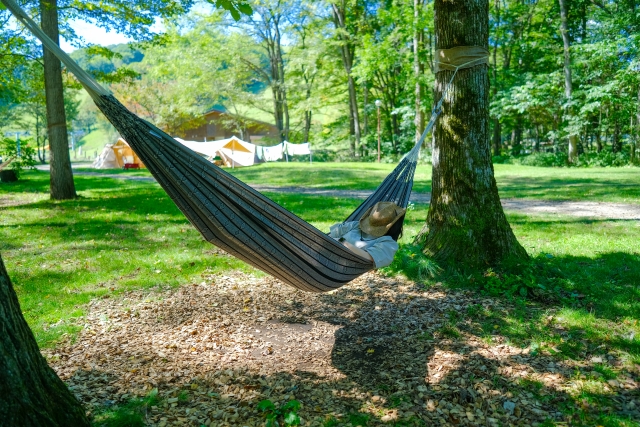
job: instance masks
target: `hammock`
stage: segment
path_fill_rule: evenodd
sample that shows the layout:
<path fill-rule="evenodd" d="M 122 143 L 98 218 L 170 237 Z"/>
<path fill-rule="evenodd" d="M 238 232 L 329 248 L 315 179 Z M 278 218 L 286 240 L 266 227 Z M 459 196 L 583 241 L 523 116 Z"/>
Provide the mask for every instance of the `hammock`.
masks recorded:
<path fill-rule="evenodd" d="M 126 140 L 169 196 L 205 239 L 234 256 L 300 290 L 315 292 L 324 292 L 336 289 L 375 267 L 373 262 L 357 255 L 322 232 L 181 144 L 155 126 L 131 113 L 106 89 L 99 84 L 52 41 L 25 13 L 13 0 L 1 0 L 14 15 L 52 52 L 63 62 L 89 93 L 97 106 Z M 407 207 L 420 148 L 428 131 L 434 124 L 439 112 L 437 107 L 421 139 L 374 192 L 345 220 L 349 221 L 359 219 L 365 211 L 379 201 L 391 201 L 402 207 Z"/>

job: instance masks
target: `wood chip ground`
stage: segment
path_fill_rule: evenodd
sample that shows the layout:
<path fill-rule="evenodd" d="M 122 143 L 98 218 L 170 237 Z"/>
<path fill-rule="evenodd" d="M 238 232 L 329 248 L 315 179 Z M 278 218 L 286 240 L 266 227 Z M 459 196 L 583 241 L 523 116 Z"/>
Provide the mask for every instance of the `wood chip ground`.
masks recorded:
<path fill-rule="evenodd" d="M 305 426 L 340 425 L 368 425 L 535 426 L 547 419 L 562 423 L 565 417 L 556 406 L 576 386 L 574 373 L 580 363 L 554 359 L 506 344 L 497 332 L 490 343 L 462 330 L 460 337 L 451 340 L 440 333 L 450 311 L 463 313 L 471 305 L 497 306 L 507 303 L 479 297 L 473 292 L 447 290 L 437 286 L 425 289 L 411 282 L 370 273 L 341 289 L 324 295 L 299 292 L 269 277 L 256 278 L 238 272 L 227 276 L 202 275 L 202 282 L 181 287 L 138 291 L 93 301 L 82 321 L 83 329 L 77 338 L 44 353 L 51 365 L 90 411 L 115 405 L 157 389 L 161 402 L 146 412 L 146 423 L 151 426 L 259 426 L 265 423 L 256 404 L 266 398 L 279 405 L 296 398 L 303 404 L 299 413 Z M 640 419 L 632 401 L 638 385 L 630 378 L 605 385 L 606 391 L 620 395 L 620 408 L 629 410 L 632 418 Z M 551 397 L 541 400 L 521 386 L 524 380 L 542 384 L 541 393 Z"/>

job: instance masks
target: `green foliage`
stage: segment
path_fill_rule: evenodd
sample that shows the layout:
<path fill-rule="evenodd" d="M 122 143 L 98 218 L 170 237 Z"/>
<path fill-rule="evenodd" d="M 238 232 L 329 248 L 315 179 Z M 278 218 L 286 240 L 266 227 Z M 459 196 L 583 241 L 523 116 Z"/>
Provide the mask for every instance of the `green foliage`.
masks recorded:
<path fill-rule="evenodd" d="M 130 400 L 124 404 L 117 404 L 111 407 L 99 410 L 93 421 L 93 425 L 97 427 L 142 427 L 147 425 L 146 419 L 146 415 L 152 406 L 157 406 L 160 402 L 157 389 L 153 389 L 145 398 L 135 398 Z"/>
<path fill-rule="evenodd" d="M 223 9 L 229 11 L 235 21 L 239 21 L 243 15 L 250 16 L 253 14 L 253 10 L 250 4 L 243 0 L 207 0 L 209 3 L 214 4 L 216 8 Z"/>
<path fill-rule="evenodd" d="M 295 426 L 300 424 L 300 418 L 297 413 L 300 409 L 300 402 L 296 400 L 291 400 L 277 407 L 272 401 L 265 399 L 258 403 L 258 409 L 261 410 L 265 418 L 265 427 L 275 427 L 280 425 L 287 426 Z"/>
<path fill-rule="evenodd" d="M 568 166 L 579 167 L 620 167 L 632 165 L 630 151 L 626 150 L 619 152 L 612 152 L 609 148 L 600 152 L 587 152 L 581 155 L 575 163 L 571 164 L 568 161 L 568 157 L 565 152 L 549 153 L 534 153 L 526 155 L 516 156 L 493 156 L 492 160 L 494 164 L 519 164 L 525 166 L 548 167 L 564 167 Z"/>
<path fill-rule="evenodd" d="M 34 148 L 30 144 L 30 140 L 20 140 L 20 155 L 18 155 L 18 148 L 16 140 L 8 138 L 0 139 L 0 157 L 5 161 L 11 160 L 11 163 L 8 165 L 8 169 L 13 170 L 18 178 L 19 178 L 23 170 L 28 169 L 33 169 L 36 163 L 36 153 Z"/>
<path fill-rule="evenodd" d="M 435 261 L 423 254 L 421 249 L 418 245 L 408 244 L 401 245 L 395 256 L 392 264 L 381 271 L 393 274 L 403 273 L 409 278 L 420 282 L 424 282 L 432 279 L 438 275 L 442 270 Z"/>
<path fill-rule="evenodd" d="M 520 157 L 517 159 L 519 163 L 525 166 L 554 167 L 568 166 L 568 157 L 566 153 L 562 152 L 563 153 L 536 153 Z"/>

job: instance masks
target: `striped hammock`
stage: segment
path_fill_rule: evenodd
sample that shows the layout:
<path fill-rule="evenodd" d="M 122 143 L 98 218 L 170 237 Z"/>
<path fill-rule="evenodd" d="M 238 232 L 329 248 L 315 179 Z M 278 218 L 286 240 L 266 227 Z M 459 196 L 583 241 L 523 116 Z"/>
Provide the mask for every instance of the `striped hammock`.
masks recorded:
<path fill-rule="evenodd" d="M 324 292 L 336 289 L 374 268 L 373 262 L 357 255 L 319 230 L 181 144 L 155 126 L 131 113 L 106 89 L 100 85 L 51 40 L 26 14 L 13 0 L 0 0 L 42 43 L 62 61 L 89 93 L 97 106 L 126 140 L 165 191 L 204 238 L 234 256 L 300 290 L 314 292 Z M 405 208 L 408 203 L 420 148 L 428 131 L 434 124 L 438 114 L 434 113 L 421 139 L 382 183 L 345 221 L 358 220 L 365 211 L 379 201 L 391 201 Z"/>

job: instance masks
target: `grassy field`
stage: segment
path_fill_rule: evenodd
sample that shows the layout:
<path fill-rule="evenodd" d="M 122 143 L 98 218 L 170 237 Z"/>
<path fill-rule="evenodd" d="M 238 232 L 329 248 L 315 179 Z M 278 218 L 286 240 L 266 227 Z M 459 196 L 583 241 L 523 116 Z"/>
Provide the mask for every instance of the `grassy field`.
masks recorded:
<path fill-rule="evenodd" d="M 48 198 L 48 173 L 31 171 L 18 183 L 0 184 L 0 250 L 12 278 L 25 316 L 42 347 L 53 347 L 63 334 L 73 335 L 80 327 L 75 319 L 86 314 L 87 303 L 96 298 L 116 298 L 127 290 L 160 286 L 171 287 L 200 282 L 202 275 L 238 271 L 263 274 L 233 258 L 219 255 L 215 247 L 203 241 L 157 184 L 77 175 L 78 200 L 52 203 Z M 508 274 L 496 274 L 490 270 L 466 273 L 437 270 L 433 264 L 415 257 L 409 244 L 426 219 L 427 206 L 418 205 L 408 214 L 401 253 L 385 274 L 409 274 L 427 288 L 437 282 L 449 287 L 474 289 L 481 295 L 499 296 L 509 301 L 506 311 L 479 306 L 465 313 L 449 316 L 446 332 L 456 337 L 457 331 L 470 326 L 474 334 L 490 342 L 498 329 L 510 344 L 531 348 L 557 358 L 587 363 L 595 356 L 604 375 L 593 380 L 599 384 L 626 375 L 638 375 L 640 359 L 640 223 L 634 221 L 595 220 L 553 216 L 507 215 L 516 235 L 531 256 L 531 262 Z M 498 164 L 496 173 L 503 197 L 608 201 L 639 203 L 640 182 L 635 169 L 541 169 Z M 371 189 L 388 173 L 391 165 L 335 164 L 288 164 L 278 163 L 232 171 L 241 179 L 262 184 L 313 186 L 318 188 Z M 347 216 L 358 204 L 356 200 L 274 193 L 270 197 L 322 230 Z M 590 405 L 610 405 L 615 395 L 585 390 L 578 399 Z M 419 191 L 429 191 L 428 167 L 420 167 L 415 181 Z M 602 425 L 636 425 L 616 416 Z M 138 176 L 146 171 L 133 171 Z"/>
<path fill-rule="evenodd" d="M 502 198 L 515 198 L 549 200 L 577 200 L 599 202 L 610 202 L 640 204 L 640 174 L 638 168 L 545 168 L 497 164 L 495 168 L 495 174 L 499 189 Z M 393 168 L 394 164 L 344 163 L 288 163 L 278 162 L 258 165 L 248 168 L 229 169 L 228 171 L 247 183 L 281 186 L 301 186 L 322 189 L 357 190 L 374 190 Z M 414 179 L 414 192 L 429 192 L 431 188 L 431 165 L 419 165 Z M 144 176 L 149 171 L 141 171 L 136 174 Z"/>

